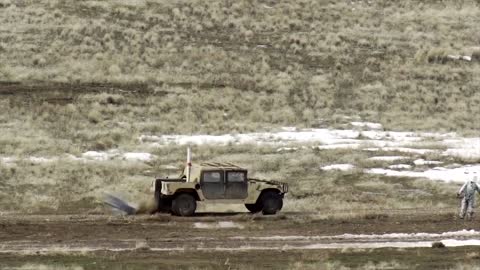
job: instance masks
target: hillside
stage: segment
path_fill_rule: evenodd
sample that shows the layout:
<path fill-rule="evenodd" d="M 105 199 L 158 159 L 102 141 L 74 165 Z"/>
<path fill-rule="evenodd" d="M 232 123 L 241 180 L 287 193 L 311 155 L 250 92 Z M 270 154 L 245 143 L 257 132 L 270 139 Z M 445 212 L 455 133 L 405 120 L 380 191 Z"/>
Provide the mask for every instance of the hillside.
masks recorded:
<path fill-rule="evenodd" d="M 478 130 L 480 70 L 478 57 L 480 10 L 475 3 L 454 1 L 244 1 L 16 1 L 2 0 L 0 5 L 0 207 L 6 211 L 52 212 L 102 212 L 102 197 L 105 192 L 126 193 L 128 199 L 138 199 L 154 177 L 177 173 L 183 164 L 185 145 L 164 143 L 161 136 L 208 134 L 231 138 L 224 144 L 193 144 L 194 162 L 206 160 L 227 160 L 251 169 L 252 175 L 287 181 L 292 189 L 285 206 L 287 211 L 321 211 L 323 215 L 349 215 L 351 208 L 377 210 L 407 208 L 453 207 L 456 185 L 435 183 L 423 178 L 437 164 L 453 167 L 453 174 L 462 169 L 460 165 L 478 163 L 478 143 L 443 132 L 456 132 L 458 136 L 475 135 Z M 317 140 L 275 139 L 279 132 L 293 130 L 293 137 L 312 133 L 301 128 L 329 128 L 329 132 L 313 132 Z M 394 130 L 427 130 L 439 133 L 396 137 Z M 396 176 L 366 174 L 387 169 L 411 168 L 412 173 L 392 171 Z M 260 134 L 244 135 L 248 142 L 239 144 L 242 137 L 230 135 L 264 131 L 263 143 L 254 140 Z M 368 126 L 352 126 L 353 121 L 370 121 L 381 130 L 370 131 Z M 471 57 L 470 61 L 448 59 L 449 54 Z M 327 171 L 320 168 L 337 168 L 339 164 L 348 171 Z M 328 145 L 327 138 L 348 144 Z M 420 159 L 434 162 L 417 166 Z M 456 152 L 474 153 L 467 158 Z M 151 136 L 160 140 L 142 140 Z"/>
<path fill-rule="evenodd" d="M 220 1 L 113 1 L 64 1 L 2 0 L 0 7 L 0 81 L 17 82 L 32 88 L 42 85 L 59 95 L 86 94 L 93 84 L 105 86 L 101 89 L 126 97 L 131 91 L 143 92 L 141 101 L 150 109 L 140 113 L 154 122 L 162 123 L 160 130 L 166 132 L 213 132 L 235 130 L 253 130 L 274 125 L 318 126 L 320 117 L 334 122 L 337 115 L 358 115 L 366 119 L 380 122 L 390 129 L 418 129 L 467 132 L 479 129 L 475 120 L 480 111 L 479 76 L 479 37 L 480 10 L 477 3 L 466 1 Z M 471 60 L 446 61 L 449 54 L 471 56 Z M 202 127 L 191 128 L 192 123 L 200 123 Z"/>

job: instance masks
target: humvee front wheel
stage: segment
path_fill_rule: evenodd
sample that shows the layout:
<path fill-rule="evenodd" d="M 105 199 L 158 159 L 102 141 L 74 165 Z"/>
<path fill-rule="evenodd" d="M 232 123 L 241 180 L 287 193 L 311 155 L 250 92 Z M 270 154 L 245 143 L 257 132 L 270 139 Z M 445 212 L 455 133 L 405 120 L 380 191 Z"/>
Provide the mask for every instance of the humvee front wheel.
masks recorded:
<path fill-rule="evenodd" d="M 262 206 L 262 213 L 265 215 L 271 215 L 275 214 L 282 209 L 283 205 L 283 201 L 282 196 L 278 193 L 271 191 L 267 191 L 269 192 L 264 193 L 261 198 Z"/>
<path fill-rule="evenodd" d="M 194 214 L 196 209 L 196 199 L 191 195 L 186 193 L 182 193 L 175 198 L 172 203 L 172 211 L 174 215 L 183 216 L 190 216 Z"/>

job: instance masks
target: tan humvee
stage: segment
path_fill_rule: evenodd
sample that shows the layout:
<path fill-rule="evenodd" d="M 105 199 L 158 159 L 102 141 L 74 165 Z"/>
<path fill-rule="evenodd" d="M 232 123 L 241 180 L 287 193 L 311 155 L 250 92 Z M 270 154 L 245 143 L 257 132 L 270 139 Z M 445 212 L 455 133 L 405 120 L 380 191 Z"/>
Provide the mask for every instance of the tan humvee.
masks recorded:
<path fill-rule="evenodd" d="M 175 215 L 184 216 L 189 216 L 195 213 L 198 201 L 215 204 L 244 204 L 249 211 L 253 213 L 261 212 L 266 215 L 274 214 L 281 210 L 283 203 L 284 194 L 288 192 L 288 184 L 275 181 L 271 181 L 248 178 L 247 175 L 248 171 L 245 169 L 230 163 L 223 163 L 210 162 L 206 163 L 187 165 L 179 178 L 175 179 L 156 179 L 153 183 L 153 189 L 155 193 L 155 198 L 159 212 L 170 212 Z"/>

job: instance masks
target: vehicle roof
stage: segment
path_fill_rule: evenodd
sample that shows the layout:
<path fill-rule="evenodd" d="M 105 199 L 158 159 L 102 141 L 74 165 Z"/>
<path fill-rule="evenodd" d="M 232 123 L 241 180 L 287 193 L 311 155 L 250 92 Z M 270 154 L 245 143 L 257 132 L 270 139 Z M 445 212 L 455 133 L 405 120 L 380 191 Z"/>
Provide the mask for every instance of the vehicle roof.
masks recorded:
<path fill-rule="evenodd" d="M 194 164 L 200 167 L 200 169 L 229 169 L 246 170 L 246 169 L 229 162 L 205 162 L 198 164 Z"/>

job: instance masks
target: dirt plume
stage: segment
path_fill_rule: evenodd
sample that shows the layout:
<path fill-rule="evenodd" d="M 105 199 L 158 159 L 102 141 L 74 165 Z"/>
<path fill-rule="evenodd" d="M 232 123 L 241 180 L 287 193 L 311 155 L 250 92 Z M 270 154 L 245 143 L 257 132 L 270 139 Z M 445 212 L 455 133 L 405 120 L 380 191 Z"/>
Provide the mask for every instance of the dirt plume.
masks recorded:
<path fill-rule="evenodd" d="M 144 214 L 148 213 L 149 214 L 154 213 L 156 209 L 156 204 L 154 198 L 144 199 L 140 200 L 136 205 L 129 203 L 125 200 L 121 198 L 117 195 L 107 194 L 104 200 L 105 204 L 109 205 L 114 209 L 126 213 L 127 215 Z"/>

